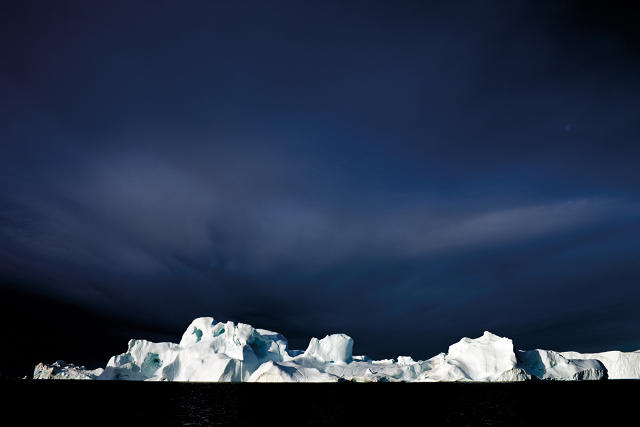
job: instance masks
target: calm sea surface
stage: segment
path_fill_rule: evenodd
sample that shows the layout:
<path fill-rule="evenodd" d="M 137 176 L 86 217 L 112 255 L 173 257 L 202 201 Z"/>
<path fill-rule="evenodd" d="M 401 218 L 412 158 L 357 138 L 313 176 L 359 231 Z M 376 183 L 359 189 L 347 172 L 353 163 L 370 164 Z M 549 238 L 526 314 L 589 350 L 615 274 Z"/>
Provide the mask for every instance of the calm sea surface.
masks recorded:
<path fill-rule="evenodd" d="M 502 384 L 429 383 L 425 384 L 384 383 L 290 384 L 146 383 L 137 382 L 49 381 L 16 380 L 0 382 L 2 389 L 0 420 L 3 425 L 45 425 L 61 422 L 66 425 L 267 425 L 274 423 L 285 425 L 327 425 L 380 423 L 391 426 L 404 425 L 553 425 L 560 423 L 592 425 L 637 425 L 640 419 L 640 381 L 558 382 L 537 382 Z"/>

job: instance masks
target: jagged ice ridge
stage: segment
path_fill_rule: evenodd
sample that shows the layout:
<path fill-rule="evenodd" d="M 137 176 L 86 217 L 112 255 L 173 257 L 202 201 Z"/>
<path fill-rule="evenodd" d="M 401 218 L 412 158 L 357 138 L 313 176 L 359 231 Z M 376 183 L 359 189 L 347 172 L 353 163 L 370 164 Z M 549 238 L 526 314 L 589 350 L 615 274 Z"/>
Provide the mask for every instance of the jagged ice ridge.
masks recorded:
<path fill-rule="evenodd" d="M 200 317 L 191 322 L 178 344 L 167 342 L 157 343 L 136 339 L 130 339 L 126 353 L 111 357 L 105 368 L 92 370 L 59 361 L 49 365 L 41 363 L 35 367 L 33 379 L 72 379 L 207 382 L 333 382 L 342 381 L 373 382 L 399 382 L 473 381 L 494 382 L 524 381 L 532 379 L 563 380 L 640 379 L 640 351 L 632 352 L 611 351 L 602 353 L 586 354 L 535 349 L 527 351 L 515 350 L 511 339 L 485 332 L 480 338 L 464 338 L 450 346 L 447 353 L 441 353 L 425 361 L 415 361 L 409 356 L 400 356 L 395 360 L 372 360 L 365 356 L 352 356 L 354 340 L 345 334 L 333 334 L 320 339 L 312 338 L 305 351 L 289 350 L 286 338 L 280 334 L 241 323 L 217 322 L 211 317 Z"/>

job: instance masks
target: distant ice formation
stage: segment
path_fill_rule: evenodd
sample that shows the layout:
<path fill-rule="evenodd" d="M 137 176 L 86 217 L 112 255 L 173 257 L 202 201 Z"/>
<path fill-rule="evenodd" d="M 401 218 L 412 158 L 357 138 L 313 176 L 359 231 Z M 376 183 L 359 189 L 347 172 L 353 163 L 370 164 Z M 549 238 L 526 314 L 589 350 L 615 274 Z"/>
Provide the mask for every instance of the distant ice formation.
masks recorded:
<path fill-rule="evenodd" d="M 640 352 L 624 352 L 614 351 L 592 354 L 538 350 L 523 351 L 514 349 L 512 340 L 486 332 L 478 339 L 465 338 L 450 346 L 447 353 L 442 353 L 424 361 L 415 361 L 408 356 L 376 361 L 364 356 L 353 356 L 353 339 L 345 334 L 329 335 L 321 339 L 312 338 L 305 352 L 289 349 L 286 338 L 280 334 L 241 323 L 217 322 L 210 316 L 194 319 L 183 335 L 179 344 L 166 342 L 158 343 L 135 339 L 129 340 L 127 352 L 112 357 L 104 369 L 90 370 L 60 361 L 48 365 L 40 363 L 35 368 L 33 379 L 65 379 L 208 382 L 330 382 L 345 381 L 368 382 L 424 382 L 457 381 L 508 382 L 536 379 L 558 380 L 640 379 Z"/>
<path fill-rule="evenodd" d="M 40 363 L 35 367 L 33 379 L 98 379 L 104 370 L 100 368 L 93 370 L 88 370 L 83 366 L 76 366 L 72 364 L 68 364 L 61 360 L 59 360 L 49 365 Z"/>

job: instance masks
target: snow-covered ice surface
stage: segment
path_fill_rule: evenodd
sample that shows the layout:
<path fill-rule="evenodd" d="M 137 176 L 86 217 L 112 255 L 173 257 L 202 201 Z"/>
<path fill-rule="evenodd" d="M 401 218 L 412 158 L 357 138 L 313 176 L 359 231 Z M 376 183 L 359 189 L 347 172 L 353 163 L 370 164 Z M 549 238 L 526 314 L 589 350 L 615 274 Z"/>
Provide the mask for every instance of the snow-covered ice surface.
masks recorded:
<path fill-rule="evenodd" d="M 194 319 L 185 331 L 179 343 L 156 343 L 139 339 L 130 339 L 126 353 L 111 357 L 105 368 L 92 370 L 58 361 L 50 365 L 39 363 L 34 370 L 34 379 L 77 379 L 206 382 L 331 382 L 344 381 L 371 382 L 424 382 L 457 381 L 507 382 L 535 379 L 554 380 L 640 379 L 640 352 L 624 352 L 614 351 L 592 354 L 543 350 L 516 351 L 511 339 L 486 332 L 476 339 L 464 338 L 450 346 L 447 353 L 441 353 L 427 360 L 417 362 L 408 356 L 400 356 L 396 359 L 376 360 L 352 354 L 354 343 L 352 338 L 344 334 L 333 334 L 320 339 L 312 338 L 305 351 L 289 349 L 286 338 L 279 333 L 255 328 L 248 324 L 216 321 L 210 316 Z"/>

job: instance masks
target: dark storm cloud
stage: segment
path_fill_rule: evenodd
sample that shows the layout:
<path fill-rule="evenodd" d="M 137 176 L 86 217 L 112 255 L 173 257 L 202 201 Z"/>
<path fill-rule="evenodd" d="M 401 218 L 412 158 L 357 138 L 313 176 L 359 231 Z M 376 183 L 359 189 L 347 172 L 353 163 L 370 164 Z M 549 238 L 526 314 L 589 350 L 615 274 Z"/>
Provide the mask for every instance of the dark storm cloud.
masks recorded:
<path fill-rule="evenodd" d="M 362 4 L 208 3 L 178 7 L 172 3 L 90 5 L 74 2 L 56 5 L 31 3 L 10 12 L 14 20 L 4 28 L 13 42 L 4 48 L 3 90 L 0 201 L 0 274 L 42 290 L 129 318 L 142 317 L 179 329 L 193 316 L 209 314 L 282 331 L 301 346 L 303 337 L 342 330 L 355 336 L 360 351 L 382 356 L 394 350 L 421 356 L 445 349 L 450 340 L 491 329 L 535 346 L 534 339 L 565 348 L 572 345 L 633 346 L 637 322 L 627 302 L 637 297 L 638 209 L 639 61 L 630 53 L 637 39 L 627 33 L 584 24 L 595 17 L 572 5 L 445 3 Z M 581 336 L 571 332 L 578 325 L 585 325 Z"/>

